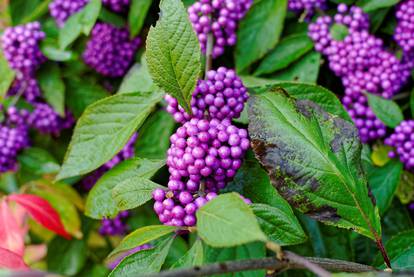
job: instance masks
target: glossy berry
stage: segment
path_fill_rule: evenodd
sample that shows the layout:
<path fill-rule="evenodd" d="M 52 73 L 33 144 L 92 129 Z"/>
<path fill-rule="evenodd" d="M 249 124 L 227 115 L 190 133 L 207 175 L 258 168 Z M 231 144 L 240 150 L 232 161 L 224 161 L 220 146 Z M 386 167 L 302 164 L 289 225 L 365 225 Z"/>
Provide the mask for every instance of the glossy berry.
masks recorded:
<path fill-rule="evenodd" d="M 27 24 L 6 28 L 1 38 L 1 44 L 5 58 L 6 58 L 11 68 L 24 74 L 33 74 L 40 64 L 44 62 L 45 58 L 39 47 L 39 42 L 45 38 L 45 33 L 41 31 L 41 27 L 39 22 L 32 22 Z"/>
<path fill-rule="evenodd" d="M 17 168 L 17 155 L 25 148 L 29 146 L 29 141 L 28 128 L 26 124 L 26 120 L 28 113 L 27 111 L 23 110 L 20 111 L 13 107 L 11 107 L 4 113 L 5 119 L 1 124 L 0 122 L 0 174 L 9 171 L 15 171 Z M 3 108 L 4 107 L 0 106 L 0 110 L 3 114 Z"/>
<path fill-rule="evenodd" d="M 401 2 L 398 7 L 395 14 L 397 20 L 397 24 L 396 28 L 394 32 L 394 38 L 399 45 L 403 50 L 404 52 L 409 53 L 413 53 L 414 47 L 414 0 L 407 0 Z"/>
<path fill-rule="evenodd" d="M 138 37 L 131 39 L 127 28 L 119 28 L 107 23 L 97 23 L 93 28 L 90 39 L 87 43 L 86 48 L 83 54 L 83 59 L 85 63 L 102 75 L 110 77 L 119 77 L 124 75 L 133 61 L 135 53 L 141 43 L 141 39 Z"/>
<path fill-rule="evenodd" d="M 38 83 L 35 77 L 30 74 L 25 74 L 25 75 L 18 73 L 17 73 L 16 77 L 7 93 L 7 97 L 8 96 L 22 95 L 23 98 L 30 103 L 34 103 L 41 98 L 41 91 Z"/>
<path fill-rule="evenodd" d="M 223 54 L 226 46 L 232 46 L 236 44 L 237 38 L 236 33 L 238 22 L 244 17 L 251 6 L 253 1 L 251 0 L 200 0 L 188 8 L 189 18 L 198 37 L 202 51 L 205 53 L 207 45 L 207 38 L 209 34 L 212 34 L 214 42 L 213 44 L 212 55 L 214 58 Z"/>
<path fill-rule="evenodd" d="M 305 12 L 308 14 L 307 18 L 308 18 L 316 11 L 314 10 L 320 9 L 322 10 L 326 8 L 326 0 L 289 0 L 288 3 L 288 9 L 294 12 L 298 13 Z"/>
<path fill-rule="evenodd" d="M 69 17 L 74 14 L 81 10 L 88 2 L 88 0 L 53 0 L 49 5 L 49 10 L 50 14 L 55 20 L 58 26 L 59 27 L 63 27 L 64 24 Z"/>
<path fill-rule="evenodd" d="M 220 120 L 238 118 L 244 107 L 244 105 L 248 98 L 248 93 L 241 80 L 236 74 L 234 70 L 221 67 L 216 70 L 210 70 L 207 74 L 207 80 L 199 80 L 198 84 L 193 94 L 191 102 L 192 117 L 200 119 L 205 118 L 214 118 Z M 190 119 L 190 117 L 172 96 L 167 95 L 165 98 L 168 104 L 167 111 L 172 114 L 175 120 L 180 123 L 184 123 Z"/>
<path fill-rule="evenodd" d="M 385 144 L 390 146 L 394 148 L 393 150 L 389 152 L 389 158 L 399 158 L 402 163 L 404 164 L 406 169 L 413 171 L 414 169 L 414 153 L 413 148 L 414 150 L 414 120 L 404 120 L 395 128 L 394 133 L 385 140 Z"/>

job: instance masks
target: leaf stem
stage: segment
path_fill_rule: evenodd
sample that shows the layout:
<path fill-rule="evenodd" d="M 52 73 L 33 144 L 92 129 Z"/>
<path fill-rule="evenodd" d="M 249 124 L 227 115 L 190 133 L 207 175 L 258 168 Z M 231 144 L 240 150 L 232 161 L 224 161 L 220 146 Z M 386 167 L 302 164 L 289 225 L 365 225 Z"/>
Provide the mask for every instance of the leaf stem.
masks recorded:
<path fill-rule="evenodd" d="M 212 69 L 212 60 L 213 42 L 213 34 L 211 33 L 209 33 L 207 37 L 206 55 L 205 72 L 205 79 L 207 79 L 207 72 Z"/>
<path fill-rule="evenodd" d="M 391 263 L 385 248 L 384 246 L 381 238 L 377 238 L 376 241 L 377 246 L 381 253 L 383 257 L 383 259 L 388 269 L 392 269 L 391 267 Z"/>

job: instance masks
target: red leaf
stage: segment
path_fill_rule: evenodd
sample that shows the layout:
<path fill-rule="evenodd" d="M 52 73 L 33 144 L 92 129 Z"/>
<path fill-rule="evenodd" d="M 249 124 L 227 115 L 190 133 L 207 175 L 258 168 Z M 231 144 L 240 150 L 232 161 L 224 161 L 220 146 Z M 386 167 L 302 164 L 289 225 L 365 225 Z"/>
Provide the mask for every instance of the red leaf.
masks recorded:
<path fill-rule="evenodd" d="M 15 253 L 9 250 L 2 248 L 0 248 L 0 258 L 1 256 L 0 263 L 0 268 L 3 268 L 17 270 L 24 270 L 28 269 L 28 268 L 24 261 L 22 257 Z"/>
<path fill-rule="evenodd" d="M 17 219 L 8 205 L 7 201 L 4 198 L 0 203 L 0 248 L 7 249 L 19 255 L 23 255 L 24 249 L 24 237 L 26 232 L 26 228 L 21 225 Z"/>
<path fill-rule="evenodd" d="M 16 202 L 26 209 L 28 213 L 32 216 L 34 220 L 41 224 L 45 227 L 62 236 L 70 240 L 70 235 L 66 232 L 63 225 L 57 212 L 47 201 L 40 197 L 34 195 L 26 194 L 14 194 L 7 196 L 7 200 L 8 199 Z"/>

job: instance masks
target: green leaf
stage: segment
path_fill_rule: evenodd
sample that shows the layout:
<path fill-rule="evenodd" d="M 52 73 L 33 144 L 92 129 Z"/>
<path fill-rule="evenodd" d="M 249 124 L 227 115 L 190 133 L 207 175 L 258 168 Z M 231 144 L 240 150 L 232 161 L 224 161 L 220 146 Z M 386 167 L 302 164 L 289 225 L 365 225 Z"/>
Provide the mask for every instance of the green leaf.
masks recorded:
<path fill-rule="evenodd" d="M 156 88 L 148 71 L 148 66 L 144 55 L 141 59 L 141 64 L 135 64 L 124 77 L 119 89 L 117 93 L 124 93 L 140 91 L 144 92 L 156 90 Z"/>
<path fill-rule="evenodd" d="M 264 204 L 252 204 L 253 211 L 256 216 L 260 226 L 263 231 L 268 237 L 271 240 L 282 246 L 287 245 L 298 244 L 304 242 L 307 238 L 301 227 L 301 226 L 290 208 L 286 210 L 286 208 L 283 204 L 278 206 L 271 206 Z"/>
<path fill-rule="evenodd" d="M 185 8 L 180 0 L 165 0 L 160 3 L 161 14 L 156 26 L 150 28 L 146 43 L 146 55 L 149 71 L 156 85 L 176 98 L 181 106 L 189 113 L 191 113 L 190 104 L 191 97 L 197 83 L 201 70 L 201 53 L 199 43 L 190 23 Z"/>
<path fill-rule="evenodd" d="M 153 159 L 165 159 L 167 151 L 170 145 L 169 137 L 171 136 L 175 129 L 176 124 L 172 116 L 164 110 L 160 110 L 150 116 L 139 130 L 139 136 L 135 145 L 135 154 L 137 157 Z"/>
<path fill-rule="evenodd" d="M 413 173 L 407 171 L 403 171 L 400 180 L 400 182 L 397 189 L 396 194 L 402 204 L 408 204 L 413 201 L 414 201 L 414 174 L 411 174 Z"/>
<path fill-rule="evenodd" d="M 0 99 L 4 97 L 6 94 L 13 81 L 15 76 L 15 72 L 9 67 L 8 62 L 5 58 L 3 54 L 1 47 L 0 50 L 0 76 L 2 76 L 0 80 Z"/>
<path fill-rule="evenodd" d="M 361 7 L 364 11 L 364 12 L 368 12 L 376 10 L 381 8 L 390 7 L 398 3 L 401 0 L 359 0 L 357 3 L 357 5 Z"/>
<path fill-rule="evenodd" d="M 376 116 L 388 127 L 395 128 L 404 118 L 403 114 L 400 108 L 394 101 L 385 99 L 379 96 L 374 95 L 367 92 L 368 103 L 371 108 Z"/>
<path fill-rule="evenodd" d="M 60 69 L 56 63 L 49 62 L 44 65 L 38 70 L 36 75 L 44 97 L 47 102 L 63 117 L 65 114 L 65 102 L 64 104 L 65 96 L 65 85 L 63 81 L 62 81 Z"/>
<path fill-rule="evenodd" d="M 82 234 L 80 230 L 81 226 L 80 218 L 77 212 L 76 208 L 73 203 L 61 194 L 57 190 L 50 186 L 38 182 L 34 184 L 30 187 L 30 192 L 39 196 L 47 200 L 53 208 L 57 211 L 59 215 L 63 225 L 66 231 L 72 235 L 77 238 L 81 238 Z"/>
<path fill-rule="evenodd" d="M 13 1 L 6 2 L 10 5 L 8 10 L 10 11 L 13 21 L 13 25 L 17 25 L 31 22 L 36 20 L 46 13 L 48 12 L 48 5 L 52 0 L 33 0 L 29 1 L 25 0 L 13 0 Z M 6 8 L 3 10 L 7 10 Z"/>
<path fill-rule="evenodd" d="M 131 36 L 134 37 L 139 34 L 143 25 L 144 21 L 152 2 L 152 0 L 132 0 L 131 2 L 131 6 L 129 11 L 128 18 L 129 28 Z"/>
<path fill-rule="evenodd" d="M 117 204 L 119 210 L 126 210 L 135 208 L 140 206 L 152 199 L 152 192 L 157 188 L 166 188 L 147 179 L 140 177 L 134 177 L 126 179 L 117 185 L 116 187 L 112 189 L 112 195 L 114 199 Z"/>
<path fill-rule="evenodd" d="M 112 158 L 120 151 L 140 125 L 142 124 L 153 108 L 161 99 L 163 94 L 159 92 L 151 93 L 140 93 L 118 94 L 96 102 L 89 106 L 82 115 L 77 123 L 60 172 L 57 177 L 58 180 L 88 173 L 97 168 Z"/>
<path fill-rule="evenodd" d="M 22 168 L 33 173 L 37 175 L 50 174 L 57 173 L 60 169 L 60 165 L 52 155 L 47 151 L 40 148 L 32 147 L 24 150 L 18 157 L 19 162 Z"/>
<path fill-rule="evenodd" d="M 377 205 L 381 215 L 385 212 L 391 204 L 393 198 L 400 180 L 400 177 L 403 169 L 403 165 L 400 161 L 396 160 L 391 160 L 383 167 L 374 167 L 368 174 L 368 181 L 372 192 L 375 197 Z"/>
<path fill-rule="evenodd" d="M 122 252 L 127 251 L 136 247 L 150 242 L 159 238 L 175 231 L 177 229 L 173 226 L 161 225 L 155 225 L 151 226 L 147 226 L 140 228 L 136 230 L 124 237 L 117 247 L 109 254 L 109 257 L 112 257 Z"/>
<path fill-rule="evenodd" d="M 392 147 L 385 145 L 379 144 L 381 145 L 375 145 L 373 146 L 373 150 L 370 158 L 371 158 L 373 164 L 377 166 L 381 167 L 388 163 L 391 159 L 389 158 L 388 154 L 392 148 Z"/>
<path fill-rule="evenodd" d="M 48 245 L 47 261 L 48 269 L 51 272 L 62 274 L 68 276 L 75 275 L 80 272 L 83 267 L 86 263 L 87 257 L 87 249 L 86 242 L 82 240 L 67 240 L 58 236 L 56 236 Z"/>
<path fill-rule="evenodd" d="M 343 41 L 349 33 L 348 29 L 345 25 L 334 23 L 330 29 L 330 34 L 333 39 L 337 41 Z"/>
<path fill-rule="evenodd" d="M 388 241 L 385 245 L 385 247 L 389 256 L 393 270 L 414 270 L 414 230 L 409 231 L 403 232 L 395 236 Z M 381 266 L 382 268 L 386 268 L 382 263 L 381 257 L 377 256 L 374 263 L 375 266 Z"/>
<path fill-rule="evenodd" d="M 110 11 L 107 8 L 103 7 L 102 6 L 98 18 L 102 21 L 110 24 L 120 28 L 124 27 L 126 25 L 126 21 L 125 20 L 122 16 Z"/>
<path fill-rule="evenodd" d="M 266 85 L 262 87 L 253 87 L 250 91 L 257 94 L 273 90 L 277 88 L 281 88 L 287 91 L 289 95 L 297 99 L 306 100 L 306 99 L 318 104 L 320 106 L 326 111 L 330 113 L 338 116 L 352 123 L 352 121 L 348 114 L 339 100 L 335 94 L 327 89 L 321 86 L 307 83 L 285 82 L 277 82 L 273 85 Z M 249 87 L 255 86 L 260 84 L 256 79 L 250 79 L 249 77 L 247 84 L 248 88 Z M 264 81 L 261 79 L 259 79 L 259 82 Z M 245 82 L 245 78 L 243 78 L 243 82 Z"/>
<path fill-rule="evenodd" d="M 65 101 L 67 105 L 75 116 L 75 117 L 79 118 L 86 108 L 88 106 L 91 104 L 108 96 L 108 93 L 105 89 L 98 85 L 90 82 L 87 80 L 80 80 L 73 78 L 69 78 L 66 84 L 67 89 L 66 92 L 66 97 Z"/>
<path fill-rule="evenodd" d="M 42 41 L 41 46 L 41 50 L 42 52 L 49 60 L 61 62 L 73 60 L 77 58 L 77 57 L 76 53 L 72 52 L 73 51 L 63 50 L 59 49 L 59 48 L 54 41 L 45 39 L 47 40 Z"/>
<path fill-rule="evenodd" d="M 251 95 L 249 102 L 249 131 L 252 147 L 257 157 L 268 173 L 274 186 L 289 203 L 302 212 L 324 223 L 344 228 L 353 229 L 357 232 L 372 239 L 379 239 L 381 232 L 380 221 L 378 211 L 373 205 L 368 195 L 367 183 L 361 167 L 361 146 L 356 128 L 349 122 L 325 112 L 316 104 L 308 100 L 295 100 L 287 96 L 284 91 L 271 90 L 265 93 L 257 95 Z"/>
<path fill-rule="evenodd" d="M 90 217 L 97 219 L 100 219 L 104 217 L 112 217 L 116 216 L 119 210 L 113 197 L 112 196 L 112 189 L 126 179 L 134 177 L 151 178 L 166 162 L 159 160 L 152 160 L 135 158 L 133 159 L 127 160 L 119 164 L 109 171 L 104 174 L 97 182 L 89 193 L 86 204 L 85 214 Z"/>
<path fill-rule="evenodd" d="M 172 243 L 174 240 L 174 236 L 167 236 L 167 237 L 158 242 L 156 246 L 150 249 L 144 250 L 139 251 L 129 256 L 122 260 L 118 266 L 111 272 L 110 277 L 123 276 L 141 276 L 150 273 L 154 273 L 159 272 L 163 264 L 168 253 Z"/>
<path fill-rule="evenodd" d="M 170 250 L 167 256 L 163 265 L 163 268 L 169 268 L 188 252 L 189 248 L 187 243 L 185 239 L 184 238 L 180 236 L 176 236 L 175 240 L 174 241 L 171 246 Z"/>
<path fill-rule="evenodd" d="M 272 76 L 273 79 L 281 81 L 288 81 L 301 82 L 316 83 L 318 77 L 321 58 L 321 54 L 315 51 L 311 51 L 290 66 L 286 69 Z"/>
<path fill-rule="evenodd" d="M 254 62 L 262 58 L 269 50 L 273 49 L 278 42 L 283 29 L 283 25 L 287 9 L 287 0 L 254 0 L 253 4 L 246 16 L 241 21 L 239 24 L 239 29 L 237 35 L 238 41 L 237 41 L 235 57 L 237 71 L 241 72 Z"/>
<path fill-rule="evenodd" d="M 172 265 L 171 269 L 178 268 L 183 268 L 202 265 L 204 261 L 204 257 L 203 246 L 201 240 L 196 240 L 195 242 L 189 251 L 175 263 Z"/>
<path fill-rule="evenodd" d="M 280 41 L 272 51 L 264 58 L 255 72 L 254 75 L 260 75 L 274 72 L 285 68 L 308 52 L 313 48 L 313 44 L 311 39 L 309 38 L 307 34 L 296 34 L 289 36 Z"/>
<path fill-rule="evenodd" d="M 59 45 L 62 50 L 66 48 L 79 37 L 80 34 L 88 35 L 92 29 L 100 13 L 101 7 L 101 0 L 91 0 L 82 10 L 76 13 L 69 18 L 59 32 Z"/>
<path fill-rule="evenodd" d="M 253 259 L 264 258 L 266 255 L 266 251 L 263 242 L 256 242 L 242 245 L 236 247 L 228 248 L 213 248 L 205 245 L 206 250 L 205 263 L 210 263 L 230 261 L 249 259 Z M 254 271 L 248 271 L 216 275 L 218 277 L 262 277 L 266 276 L 266 270 L 256 270 Z"/>
<path fill-rule="evenodd" d="M 196 214 L 197 220 L 197 228 L 199 236 L 208 244 L 214 247 L 230 247 L 254 241 L 265 241 L 266 237 L 261 230 L 255 217 L 250 207 L 241 199 L 240 195 L 233 193 L 229 193 L 220 195 L 199 209 Z"/>

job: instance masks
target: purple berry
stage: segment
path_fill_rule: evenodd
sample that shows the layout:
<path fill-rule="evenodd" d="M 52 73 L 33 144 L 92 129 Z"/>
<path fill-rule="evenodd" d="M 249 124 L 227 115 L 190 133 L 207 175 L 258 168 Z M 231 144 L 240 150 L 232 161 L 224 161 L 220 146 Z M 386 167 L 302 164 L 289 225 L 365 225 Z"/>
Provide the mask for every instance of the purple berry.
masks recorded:
<path fill-rule="evenodd" d="M 83 58 L 86 64 L 95 69 L 99 73 L 105 76 L 112 77 L 119 77 L 124 75 L 133 61 L 135 53 L 141 43 L 141 39 L 138 37 L 131 39 L 128 29 L 115 27 L 107 23 L 97 23 L 94 27 L 92 31 L 91 37 L 87 44 L 86 48 L 83 54 Z"/>
<path fill-rule="evenodd" d="M 414 145 L 414 120 L 404 120 L 396 127 L 393 134 L 385 139 L 384 143 L 394 148 L 393 150 L 389 152 L 389 157 L 394 158 L 398 157 L 403 164 L 404 164 L 406 169 L 412 171 L 414 170 L 414 151 L 412 150 Z"/>
<path fill-rule="evenodd" d="M 49 4 L 49 8 L 50 14 L 55 20 L 59 28 L 60 27 L 61 28 L 69 17 L 74 14 L 81 10 L 88 2 L 88 0 L 54 0 Z"/>
<path fill-rule="evenodd" d="M 73 125 L 75 120 L 74 120 L 73 116 L 68 112 L 63 119 L 52 107 L 47 104 L 43 103 L 34 103 L 34 111 L 29 115 L 28 122 L 31 127 L 36 129 L 40 132 L 46 134 L 52 134 L 58 136 L 63 129 L 69 128 Z"/>
<path fill-rule="evenodd" d="M 129 7 L 130 3 L 130 1 L 128 0 L 102 0 L 102 3 L 110 9 L 115 12 L 119 13 L 127 11 Z"/>

